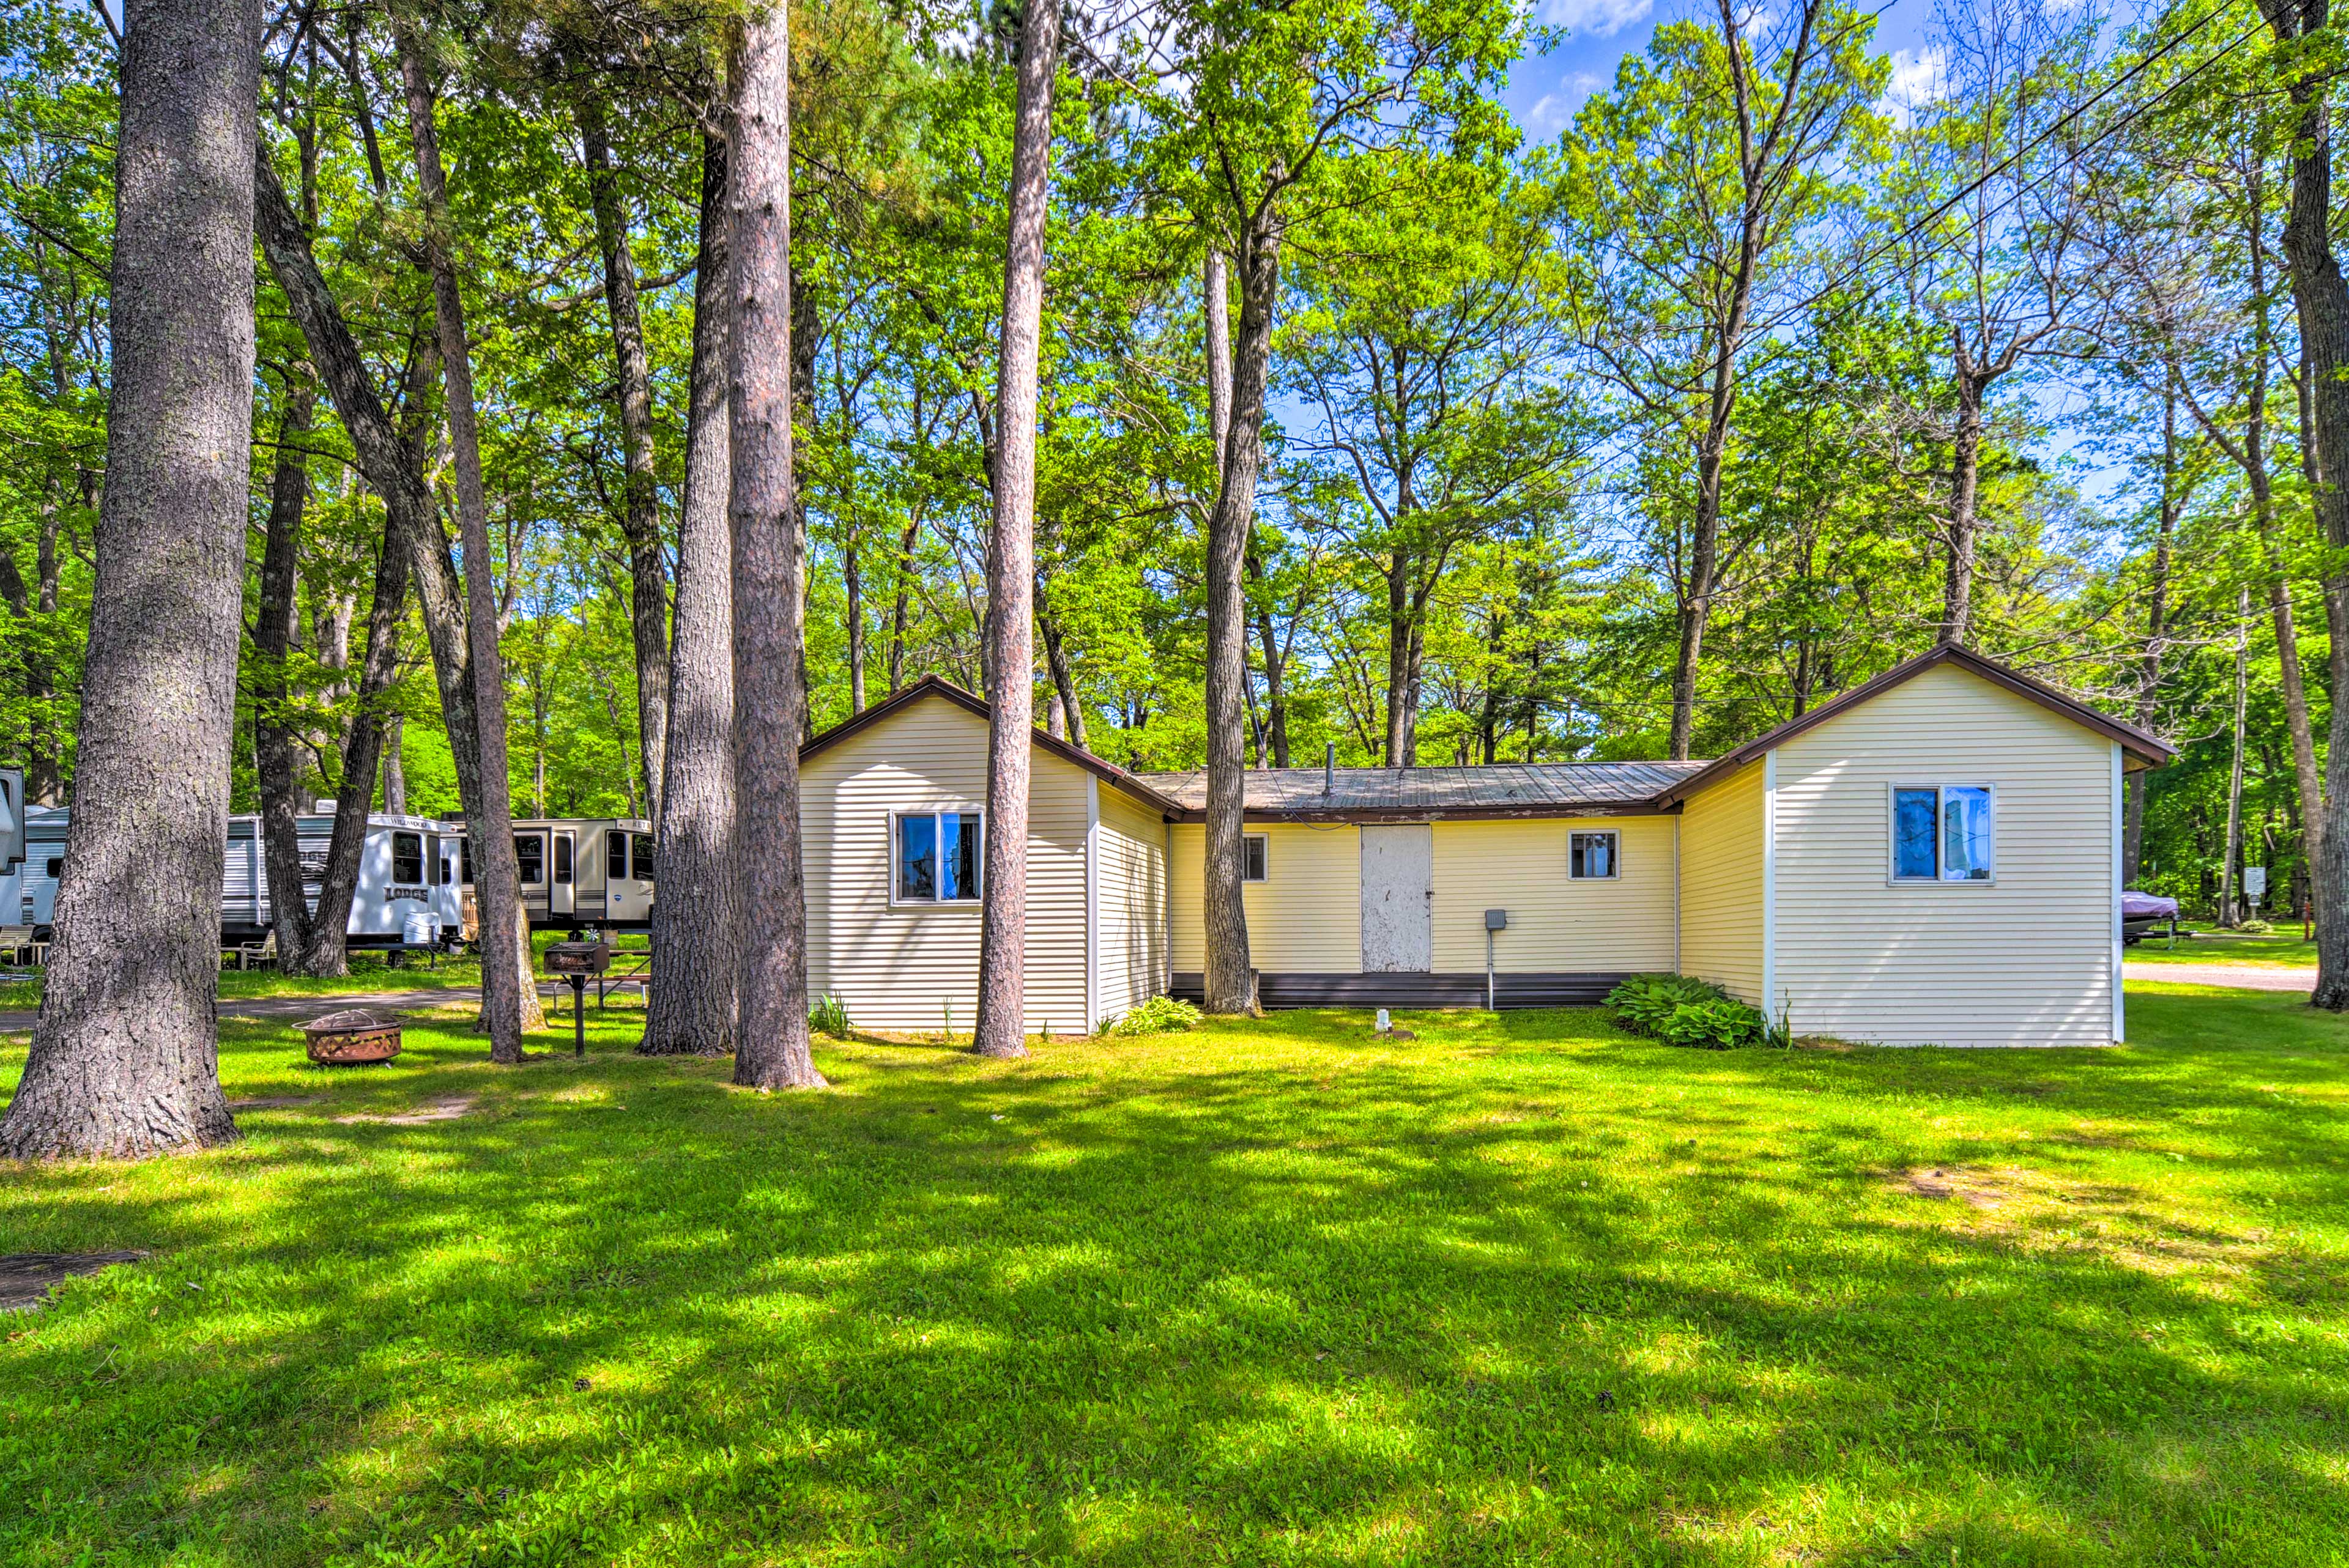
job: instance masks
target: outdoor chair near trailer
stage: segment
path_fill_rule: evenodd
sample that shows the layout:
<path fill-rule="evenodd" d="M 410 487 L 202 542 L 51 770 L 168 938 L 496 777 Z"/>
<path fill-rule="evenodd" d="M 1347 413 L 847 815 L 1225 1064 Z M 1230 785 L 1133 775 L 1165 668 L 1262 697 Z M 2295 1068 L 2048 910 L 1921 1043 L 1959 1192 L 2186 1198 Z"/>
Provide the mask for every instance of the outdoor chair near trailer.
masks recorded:
<path fill-rule="evenodd" d="M 636 819 L 517 819 L 512 825 L 523 903 L 532 929 L 550 929 L 577 934 L 592 929 L 648 929 L 654 893 L 655 838 L 651 822 Z M 457 840 L 444 851 L 455 878 L 471 895 L 474 875 L 469 841 Z"/>

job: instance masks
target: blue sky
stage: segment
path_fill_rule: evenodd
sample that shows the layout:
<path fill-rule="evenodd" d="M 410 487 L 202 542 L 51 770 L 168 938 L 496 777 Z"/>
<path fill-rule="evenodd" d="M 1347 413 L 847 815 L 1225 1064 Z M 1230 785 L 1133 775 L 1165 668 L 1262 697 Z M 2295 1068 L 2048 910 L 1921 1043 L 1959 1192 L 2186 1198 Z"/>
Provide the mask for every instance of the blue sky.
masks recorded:
<path fill-rule="evenodd" d="M 1548 54 L 1522 60 L 1513 71 L 1503 99 L 1531 140 L 1552 139 L 1592 93 L 1611 84 L 1618 63 L 1626 54 L 1643 49 L 1658 24 L 1702 15 L 1709 22 L 1717 15 L 1712 8 L 1700 12 L 1687 0 L 1535 0 L 1537 20 L 1547 26 L 1565 29 L 1567 37 Z M 1921 54 L 1931 12 L 1930 0 L 1895 0 L 1878 17 L 1877 47 L 1894 55 L 1896 68 L 1915 60 Z"/>

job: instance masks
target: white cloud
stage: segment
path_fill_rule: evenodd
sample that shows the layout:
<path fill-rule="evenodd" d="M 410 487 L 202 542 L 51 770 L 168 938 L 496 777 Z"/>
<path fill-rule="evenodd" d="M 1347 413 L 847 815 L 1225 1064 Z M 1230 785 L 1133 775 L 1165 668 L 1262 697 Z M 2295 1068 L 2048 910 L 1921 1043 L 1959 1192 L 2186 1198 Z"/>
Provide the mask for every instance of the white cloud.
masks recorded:
<path fill-rule="evenodd" d="M 1606 38 L 1647 17 L 1653 8 L 1653 0 L 1542 0 L 1540 14 L 1544 25 L 1568 29 L 1571 33 Z"/>
<path fill-rule="evenodd" d="M 1594 72 L 1575 72 L 1561 78 L 1556 90 L 1543 95 L 1523 115 L 1523 128 L 1536 138 L 1547 139 L 1564 129 L 1588 97 L 1605 85 L 1605 78 Z"/>
<path fill-rule="evenodd" d="M 1918 49 L 1897 48 L 1891 54 L 1891 71 L 1878 109 L 1905 129 L 1912 124 L 1918 110 L 1948 95 L 1946 50 L 1930 46 Z"/>

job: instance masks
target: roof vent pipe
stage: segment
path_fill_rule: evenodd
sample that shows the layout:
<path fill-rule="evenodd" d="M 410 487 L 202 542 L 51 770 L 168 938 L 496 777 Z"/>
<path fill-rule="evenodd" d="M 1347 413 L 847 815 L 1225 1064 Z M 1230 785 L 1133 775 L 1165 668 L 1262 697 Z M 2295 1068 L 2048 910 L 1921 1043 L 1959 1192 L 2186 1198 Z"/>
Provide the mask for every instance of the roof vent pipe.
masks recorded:
<path fill-rule="evenodd" d="M 1335 751 L 1334 741 L 1325 742 L 1325 783 L 1323 792 L 1325 796 L 1334 794 L 1334 760 Z"/>

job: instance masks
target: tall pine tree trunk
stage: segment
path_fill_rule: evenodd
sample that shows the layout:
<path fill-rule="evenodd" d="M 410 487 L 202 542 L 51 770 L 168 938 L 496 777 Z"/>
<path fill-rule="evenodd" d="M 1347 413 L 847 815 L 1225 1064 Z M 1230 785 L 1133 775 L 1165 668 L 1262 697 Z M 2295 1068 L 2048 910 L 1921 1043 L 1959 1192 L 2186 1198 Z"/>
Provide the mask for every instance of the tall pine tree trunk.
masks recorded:
<path fill-rule="evenodd" d="M 2172 546 L 2176 525 L 2184 507 L 2179 489 L 2176 419 L 2178 385 L 2174 367 L 2165 386 L 2163 438 L 2157 535 L 2148 586 L 2146 644 L 2139 664 L 2139 687 L 2135 717 L 2139 728 L 2151 728 L 2156 717 L 2166 645 Z M 2137 882 L 2140 873 L 2146 796 L 2146 770 L 2140 769 L 2128 776 L 2125 811 L 2123 866 L 2124 886 Z"/>
<path fill-rule="evenodd" d="M 2218 924 L 2230 929 L 2240 923 L 2242 917 L 2240 905 L 2240 868 L 2243 861 L 2241 802 L 2245 769 L 2245 736 L 2248 677 L 2248 626 L 2251 606 L 2248 586 L 2239 589 L 2234 667 L 2234 688 L 2225 849 L 2222 865 Z"/>
<path fill-rule="evenodd" d="M 1977 371 L 1961 344 L 1956 355 L 1959 416 L 1953 441 L 1951 490 L 1942 617 L 1935 635 L 1939 645 L 1964 645 L 1970 638 L 1974 575 L 1980 530 L 1979 503 L 1980 453 L 1984 436 L 1984 404 L 1989 380 Z"/>
<path fill-rule="evenodd" d="M 446 395 L 446 418 L 455 474 L 480 773 L 474 841 L 482 955 L 482 1023 L 492 1040 L 492 1060 L 503 1064 L 520 1063 L 525 1005 L 536 1012 L 536 994 L 512 835 L 502 653 L 471 368 L 471 350 L 452 250 L 445 181 L 434 120 L 434 96 L 416 34 L 399 26 L 398 51 L 420 195 L 425 210 L 425 250 L 432 284 L 438 341 Z"/>
<path fill-rule="evenodd" d="M 2332 244 L 2331 67 L 2321 61 L 2292 81 L 2289 91 L 2301 114 L 2294 132 L 2292 206 L 2282 237 L 2297 310 L 2303 363 L 2303 444 L 2316 471 L 2311 497 L 2321 536 L 2334 554 L 2349 550 L 2349 496 L 2341 480 L 2349 470 L 2349 290 Z M 2349 1009 L 2349 702 L 2332 703 L 2322 814 L 2310 820 L 2314 851 L 2312 887 L 2319 954 L 2319 974 L 2311 1002 L 2332 1011 Z M 2330 567 L 2324 578 L 2333 692 L 2349 691 L 2349 573 Z M 2321 33 L 2329 26 L 2329 0 L 2261 0 L 2261 8 L 2280 41 Z"/>
<path fill-rule="evenodd" d="M 685 485 L 680 509 L 669 727 L 658 823 L 659 893 L 652 911 L 651 991 L 640 1051 L 649 1054 L 722 1055 L 733 1048 L 741 922 L 734 791 L 731 531 L 728 511 L 730 270 L 727 240 L 728 171 L 724 139 L 704 136 Z"/>
<path fill-rule="evenodd" d="M 409 812 L 404 761 L 404 716 L 395 711 L 388 717 L 384 727 L 381 748 L 382 810 L 388 815 L 405 815 Z"/>
<path fill-rule="evenodd" d="M 399 635 L 404 624 L 409 576 L 408 556 L 388 529 L 378 550 L 355 715 L 343 747 L 343 767 L 326 861 L 315 912 L 305 972 L 316 976 L 347 974 L 347 929 L 367 837 L 378 755 L 383 754 L 388 784 L 395 773 L 396 752 L 387 751 L 387 729 L 396 738 L 397 715 L 387 724 L 382 709 L 397 677 Z M 398 807 L 387 803 L 387 811 L 405 812 L 404 784 Z"/>
<path fill-rule="evenodd" d="M 396 428 L 385 409 L 372 373 L 310 249 L 308 237 L 264 153 L 255 150 L 255 223 L 267 262 L 303 334 L 310 358 L 335 404 L 367 481 L 385 502 L 388 536 L 407 559 L 432 656 L 437 692 L 462 807 L 473 839 L 481 841 L 482 769 L 466 598 L 425 472 L 425 430 Z M 428 340 L 411 364 L 408 396 L 414 409 L 437 369 L 438 353 Z M 519 1008 L 525 1028 L 543 1022 L 534 985 L 519 974 Z M 526 943 L 514 948 L 518 965 L 528 958 Z"/>
<path fill-rule="evenodd" d="M 729 191 L 732 284 L 730 443 L 737 821 L 744 909 L 734 1082 L 761 1088 L 823 1086 L 810 1052 L 805 901 L 798 758 L 807 717 L 803 632 L 805 552 L 794 488 L 791 270 L 789 14 L 781 7 L 740 25 L 729 67 L 733 102 Z"/>
<path fill-rule="evenodd" d="M 1024 993 L 1029 794 L 1033 728 L 1034 505 L 1040 326 L 1054 77 L 1059 56 L 1058 0 L 1030 0 L 1022 22 L 997 400 L 998 445 L 988 571 L 990 711 L 980 958 L 973 1048 L 993 1058 L 1025 1057 Z"/>
<path fill-rule="evenodd" d="M 640 313 L 626 219 L 610 152 L 600 89 L 591 83 L 576 104 L 575 118 L 582 138 L 592 213 L 603 268 L 604 288 L 614 344 L 626 478 L 622 526 L 629 552 L 631 576 L 630 620 L 636 657 L 639 735 L 649 814 L 657 817 L 670 707 L 667 564 L 661 534 L 654 445 L 649 365 Z"/>
<path fill-rule="evenodd" d="M 1244 564 L 1253 521 L 1275 307 L 1278 300 L 1282 230 L 1278 207 L 1268 201 L 1243 236 L 1240 263 L 1241 312 L 1233 372 L 1230 418 L 1221 454 L 1221 483 L 1208 525 L 1206 658 L 1207 781 L 1203 886 L 1206 1010 L 1221 1014 L 1253 1013 L 1257 1006 L 1242 883 L 1246 773 L 1247 624 Z"/>
<path fill-rule="evenodd" d="M 254 733 L 264 868 L 281 964 L 289 973 L 312 974 L 313 927 L 305 889 L 299 841 L 298 752 L 300 741 L 292 719 L 293 691 L 288 668 L 298 624 L 298 553 L 309 486 L 307 441 L 316 395 L 305 368 L 291 371 L 284 396 L 254 632 Z"/>
<path fill-rule="evenodd" d="M 255 347 L 252 249 L 261 15 L 257 0 L 129 0 L 119 74 L 107 479 L 99 515 L 73 811 L 42 1009 L 21 1081 L 0 1126 L 0 1151 L 13 1157 L 135 1157 L 221 1144 L 236 1135 L 218 1078 L 216 1023 L 221 850 L 226 837 L 244 566 Z"/>

